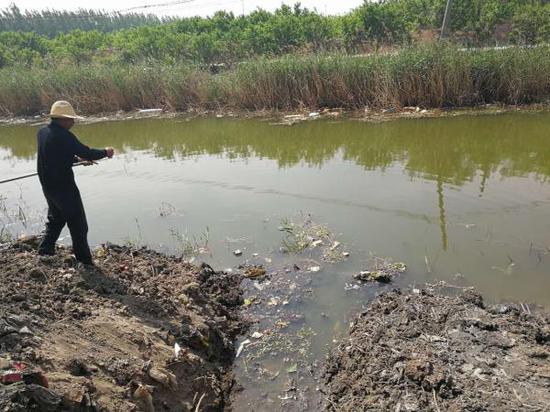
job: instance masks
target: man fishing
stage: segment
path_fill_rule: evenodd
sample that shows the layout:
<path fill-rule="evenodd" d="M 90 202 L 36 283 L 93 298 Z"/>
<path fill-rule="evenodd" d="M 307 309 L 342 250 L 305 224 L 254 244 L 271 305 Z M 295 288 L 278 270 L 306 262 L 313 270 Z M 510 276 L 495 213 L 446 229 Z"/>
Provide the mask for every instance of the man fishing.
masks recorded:
<path fill-rule="evenodd" d="M 39 178 L 48 206 L 48 211 L 46 227 L 43 239 L 38 250 L 39 255 L 53 255 L 55 251 L 55 244 L 63 228 L 67 223 L 72 239 L 73 251 L 77 260 L 85 264 L 93 265 L 92 258 L 87 239 L 88 226 L 80 193 L 76 185 L 72 168 L 73 163 L 83 160 L 91 162 L 105 157 L 112 158 L 115 149 L 108 147 L 104 149 L 92 149 L 81 143 L 71 131 L 76 119 L 81 119 L 75 112 L 71 104 L 65 101 L 56 101 L 52 106 L 49 116 L 51 121 L 48 125 L 40 129 L 37 136 L 37 169 Z"/>

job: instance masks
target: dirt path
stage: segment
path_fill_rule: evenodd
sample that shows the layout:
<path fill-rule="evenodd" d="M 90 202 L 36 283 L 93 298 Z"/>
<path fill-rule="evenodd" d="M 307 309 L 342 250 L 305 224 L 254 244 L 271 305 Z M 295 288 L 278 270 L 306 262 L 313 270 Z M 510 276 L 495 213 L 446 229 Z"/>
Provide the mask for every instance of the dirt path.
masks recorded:
<path fill-rule="evenodd" d="M 85 267 L 75 262 L 66 249 L 60 248 L 56 257 L 40 258 L 35 254 L 35 241 L 31 239 L 0 251 L 0 371 L 4 375 L 21 360 L 27 366 L 22 375 L 25 381 L 7 385 L 0 384 L 0 411 L 48 410 L 111 411 L 154 410 L 211 411 L 224 410 L 233 381 L 231 367 L 235 351 L 233 341 L 246 328 L 239 311 L 242 300 L 239 275 L 214 272 L 209 266 L 197 267 L 146 249 L 134 250 L 124 247 L 109 245 L 95 251 L 96 267 Z M 49 389 L 44 388 L 39 369 L 49 383 Z"/>
<path fill-rule="evenodd" d="M 485 306 L 481 297 L 470 291 L 458 297 L 446 297 L 423 290 L 416 293 L 406 294 L 396 291 L 385 293 L 375 300 L 355 320 L 350 330 L 349 338 L 339 344 L 330 355 L 326 363 L 325 376 L 327 410 L 348 411 L 382 410 L 401 411 L 544 411 L 550 410 L 550 324 L 548 315 L 527 313 L 518 306 L 510 305 Z"/>

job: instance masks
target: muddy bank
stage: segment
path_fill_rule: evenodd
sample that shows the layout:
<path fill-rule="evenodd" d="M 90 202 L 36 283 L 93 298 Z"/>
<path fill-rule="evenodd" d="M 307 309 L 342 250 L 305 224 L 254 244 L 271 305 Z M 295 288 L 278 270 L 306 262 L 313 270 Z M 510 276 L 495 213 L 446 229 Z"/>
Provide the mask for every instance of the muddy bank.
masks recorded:
<path fill-rule="evenodd" d="M 485 306 L 481 297 L 470 290 L 459 297 L 445 297 L 423 290 L 418 293 L 404 294 L 398 291 L 387 292 L 376 299 L 353 321 L 348 338 L 339 344 L 328 357 L 324 374 L 327 410 L 349 411 L 368 410 L 422 411 L 493 411 L 546 410 L 550 402 L 550 327 L 548 314 L 527 314 L 520 306 L 510 305 Z"/>
<path fill-rule="evenodd" d="M 251 111 L 224 109 L 210 110 L 199 108 L 181 112 L 158 109 L 144 109 L 127 112 L 123 111 L 112 113 L 91 113 L 78 123 L 81 124 L 89 124 L 110 121 L 120 121 L 147 118 L 159 118 L 166 119 L 179 118 L 190 119 L 207 117 L 249 119 L 257 119 L 269 121 L 276 125 L 292 125 L 304 121 L 310 121 L 324 118 L 333 120 L 346 119 L 371 122 L 382 122 L 405 118 L 413 118 L 453 117 L 464 115 L 486 115 L 516 112 L 537 113 L 550 111 L 550 103 L 538 103 L 527 105 L 512 105 L 492 104 L 470 107 L 426 108 L 417 106 L 380 109 L 367 107 L 360 110 L 352 110 L 340 108 L 312 108 L 296 111 L 262 110 Z M 45 115 L 38 115 L 27 117 L 0 117 L 0 125 L 29 125 L 34 126 L 46 124 L 49 120 Z"/>
<path fill-rule="evenodd" d="M 35 252 L 36 240 L 18 242 L 0 251 L 0 364 L 2 375 L 19 382 L 0 386 L 0 409 L 4 411 L 45 410 L 133 411 L 192 410 L 211 411 L 224 410 L 233 383 L 231 365 L 235 355 L 234 340 L 246 327 L 240 316 L 242 297 L 239 275 L 216 272 L 206 265 L 198 267 L 149 250 L 107 245 L 95 251 L 96 267 L 86 267 L 76 262 L 65 248 L 59 248 L 55 257 L 38 257 Z"/>

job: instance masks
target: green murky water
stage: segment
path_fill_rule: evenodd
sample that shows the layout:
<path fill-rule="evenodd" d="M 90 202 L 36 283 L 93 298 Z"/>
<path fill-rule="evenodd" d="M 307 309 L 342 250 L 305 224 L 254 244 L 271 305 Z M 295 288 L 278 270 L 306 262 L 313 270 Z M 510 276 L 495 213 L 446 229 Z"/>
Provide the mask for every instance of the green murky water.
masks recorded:
<path fill-rule="evenodd" d="M 352 274 L 367 267 L 373 255 L 406 262 L 409 270 L 395 281 L 403 287 L 443 281 L 456 286 L 473 286 L 492 301 L 510 300 L 549 306 L 550 300 L 550 118 L 549 114 L 507 114 L 501 115 L 394 121 L 376 124 L 348 120 L 336 121 L 319 120 L 287 126 L 273 125 L 268 121 L 221 119 L 147 119 L 76 126 L 75 133 L 89 145 L 99 147 L 111 145 L 119 152 L 115 159 L 75 171 L 88 213 L 91 243 L 130 241 L 177 253 L 193 245 L 206 246 L 197 259 L 207 261 L 217 268 L 235 268 L 245 261 L 264 265 L 271 275 L 271 284 L 247 282 L 247 295 L 260 301 L 248 309 L 260 322 L 252 328 L 264 336 L 250 339 L 237 361 L 237 381 L 245 388 L 235 396 L 235 410 L 313 409 L 316 392 L 315 372 L 328 346 L 346 330 L 350 316 L 381 288 L 373 285 L 350 290 Z M 0 226 L 13 233 L 36 232 L 43 224 L 45 205 L 37 178 L 1 185 Z M 281 220 L 290 219 L 298 222 L 308 217 L 327 226 L 350 257 L 339 263 L 324 262 L 315 250 L 296 255 L 281 253 Z M 0 127 L 0 178 L 6 178 L 35 171 L 35 126 Z M 307 272 L 312 265 L 321 267 L 319 272 Z M 241 249 L 244 256 L 234 257 L 233 250 Z"/>

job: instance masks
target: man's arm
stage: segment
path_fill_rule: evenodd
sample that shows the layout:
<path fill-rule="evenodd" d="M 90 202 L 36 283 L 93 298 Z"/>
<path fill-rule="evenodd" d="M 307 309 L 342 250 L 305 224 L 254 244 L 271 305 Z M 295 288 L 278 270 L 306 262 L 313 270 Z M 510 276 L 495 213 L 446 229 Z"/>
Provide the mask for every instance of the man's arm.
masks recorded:
<path fill-rule="evenodd" d="M 86 160 L 91 160 L 89 161 L 98 160 L 107 157 L 111 158 L 113 156 L 114 152 L 112 148 L 100 149 L 96 149 L 90 148 L 79 141 L 74 134 L 70 133 L 71 139 L 71 145 L 73 153 L 80 158 Z"/>

